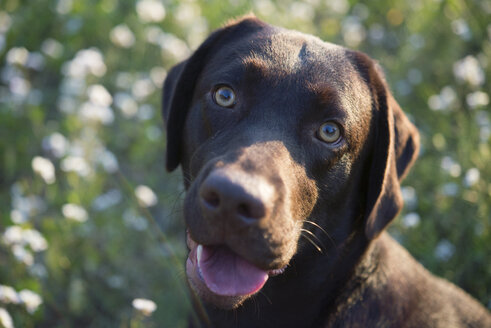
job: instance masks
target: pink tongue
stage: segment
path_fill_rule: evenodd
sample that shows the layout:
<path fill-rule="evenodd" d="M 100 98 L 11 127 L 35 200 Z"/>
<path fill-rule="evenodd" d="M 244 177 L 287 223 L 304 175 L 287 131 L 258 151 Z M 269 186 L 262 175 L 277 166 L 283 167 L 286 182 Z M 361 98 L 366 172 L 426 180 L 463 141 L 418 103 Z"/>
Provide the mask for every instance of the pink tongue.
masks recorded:
<path fill-rule="evenodd" d="M 265 283 L 268 278 L 268 273 L 256 267 L 227 248 L 225 247 L 217 247 L 197 246 L 202 248 L 201 257 L 197 260 L 199 271 L 207 287 L 216 294 L 226 296 L 239 296 L 251 294 L 257 292 Z"/>

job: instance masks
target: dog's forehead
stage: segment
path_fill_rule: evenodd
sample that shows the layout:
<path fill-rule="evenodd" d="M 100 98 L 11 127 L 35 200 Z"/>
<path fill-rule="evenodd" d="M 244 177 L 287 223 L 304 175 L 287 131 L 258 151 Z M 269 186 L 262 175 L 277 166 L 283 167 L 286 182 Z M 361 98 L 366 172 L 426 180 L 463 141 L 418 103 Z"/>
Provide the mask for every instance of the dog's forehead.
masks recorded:
<path fill-rule="evenodd" d="M 295 31 L 278 28 L 274 28 L 250 35 L 246 38 L 240 39 L 221 45 L 220 50 L 213 55 L 204 72 L 226 73 L 244 71 L 260 71 L 262 77 L 274 76 L 274 79 L 289 78 L 300 75 L 303 81 L 310 80 L 315 83 L 319 80 L 343 83 L 342 80 L 355 72 L 346 54 L 346 48 L 331 43 L 325 42 L 314 36 Z"/>
<path fill-rule="evenodd" d="M 291 121 L 296 120 L 314 110 L 320 114 L 331 109 L 346 122 L 347 128 L 361 124 L 360 119 L 364 122 L 368 121 L 371 114 L 371 94 L 368 86 L 347 55 L 348 50 L 341 46 L 326 42 L 314 36 L 280 28 L 269 28 L 245 37 L 220 44 L 206 63 L 198 85 L 199 94 L 206 92 L 218 84 L 229 84 L 233 87 L 258 88 L 263 92 L 278 90 L 285 90 L 282 98 L 272 97 L 281 111 L 287 108 L 307 108 L 300 104 L 311 101 L 318 106 L 311 106 L 309 111 L 297 110 L 291 114 Z M 276 92 L 269 92 L 269 96 L 279 94 Z M 288 103 L 288 107 L 280 105 Z"/>
<path fill-rule="evenodd" d="M 244 64 L 262 63 L 273 69 L 276 74 L 282 73 L 289 74 L 293 74 L 300 71 L 305 72 L 316 66 L 322 66 L 325 73 L 329 72 L 332 67 L 345 61 L 344 54 L 344 48 L 337 45 L 324 42 L 313 36 L 294 31 L 284 31 L 272 34 L 266 37 L 256 39 L 252 38 L 249 47 L 249 53 L 245 53 L 242 58 Z"/>

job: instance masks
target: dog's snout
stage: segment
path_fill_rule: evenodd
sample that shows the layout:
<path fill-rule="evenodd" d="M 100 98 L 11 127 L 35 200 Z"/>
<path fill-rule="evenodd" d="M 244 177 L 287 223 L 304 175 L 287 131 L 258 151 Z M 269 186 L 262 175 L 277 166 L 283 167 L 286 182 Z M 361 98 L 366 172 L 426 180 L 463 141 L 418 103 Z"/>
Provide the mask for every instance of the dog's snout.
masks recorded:
<path fill-rule="evenodd" d="M 211 172 L 203 182 L 200 188 L 200 199 L 202 211 L 208 219 L 223 219 L 232 223 L 253 223 L 258 220 L 267 217 L 269 211 L 268 207 L 271 206 L 274 193 L 274 188 L 261 178 L 252 176 L 245 173 L 229 172 L 221 170 L 216 170 Z"/>

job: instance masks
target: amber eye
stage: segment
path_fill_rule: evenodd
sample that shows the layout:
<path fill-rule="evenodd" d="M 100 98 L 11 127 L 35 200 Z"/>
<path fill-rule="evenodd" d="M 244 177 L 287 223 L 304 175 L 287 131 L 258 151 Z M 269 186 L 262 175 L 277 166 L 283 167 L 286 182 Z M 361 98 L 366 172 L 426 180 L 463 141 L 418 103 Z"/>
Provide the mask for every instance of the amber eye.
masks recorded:
<path fill-rule="evenodd" d="M 320 126 L 317 132 L 317 137 L 321 140 L 327 143 L 333 143 L 337 141 L 341 138 L 341 133 L 340 128 L 338 124 L 334 122 L 326 122 Z"/>
<path fill-rule="evenodd" d="M 230 87 L 226 86 L 221 86 L 216 89 L 215 90 L 213 94 L 213 101 L 220 106 L 229 108 L 234 106 L 236 102 L 236 97 L 235 93 Z"/>

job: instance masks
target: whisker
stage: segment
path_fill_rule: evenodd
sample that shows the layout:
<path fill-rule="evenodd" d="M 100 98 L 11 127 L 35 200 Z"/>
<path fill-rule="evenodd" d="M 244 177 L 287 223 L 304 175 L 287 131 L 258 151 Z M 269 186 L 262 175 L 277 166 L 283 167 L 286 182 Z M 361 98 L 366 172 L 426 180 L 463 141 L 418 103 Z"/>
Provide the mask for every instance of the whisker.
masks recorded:
<path fill-rule="evenodd" d="M 303 222 L 308 223 L 316 227 L 322 231 L 329 239 L 332 244 L 336 249 L 337 251 L 337 246 L 333 239 L 332 238 L 326 230 L 324 229 L 318 224 L 310 220 L 306 220 Z"/>
<path fill-rule="evenodd" d="M 260 290 L 259 293 L 260 294 L 265 297 L 269 304 L 272 305 L 272 301 L 271 300 L 264 292 Z"/>
<path fill-rule="evenodd" d="M 311 243 L 319 252 L 323 254 L 323 252 L 321 248 L 310 238 L 306 235 L 302 233 L 301 236 L 303 237 Z"/>
<path fill-rule="evenodd" d="M 260 307 L 256 297 L 254 297 L 253 296 L 252 301 L 254 304 L 254 308 L 255 312 L 254 310 L 256 316 L 259 317 Z"/>
<path fill-rule="evenodd" d="M 301 228 L 300 230 L 306 233 L 307 233 L 315 239 L 320 245 L 325 252 L 326 250 L 326 248 L 320 239 L 312 232 L 307 229 Z"/>

